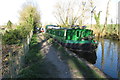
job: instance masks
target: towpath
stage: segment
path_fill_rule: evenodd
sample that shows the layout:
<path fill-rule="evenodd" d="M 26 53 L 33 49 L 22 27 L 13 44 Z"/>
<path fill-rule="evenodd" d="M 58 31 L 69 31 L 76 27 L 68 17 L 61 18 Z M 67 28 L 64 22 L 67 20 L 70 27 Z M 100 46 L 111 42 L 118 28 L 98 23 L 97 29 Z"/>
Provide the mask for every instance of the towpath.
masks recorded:
<path fill-rule="evenodd" d="M 49 68 L 48 70 L 49 74 L 53 74 L 52 77 L 57 78 L 55 77 L 60 78 L 85 78 L 83 79 L 88 78 L 104 78 L 106 77 L 99 69 L 95 67 L 91 64 L 84 60 L 80 59 L 74 57 L 71 52 L 68 51 L 66 55 L 65 52 L 67 51 L 61 50 L 60 51 L 58 44 L 56 47 L 51 44 L 50 41 L 50 40 L 45 39 L 45 38 L 42 34 L 38 34 L 38 40 L 40 43 L 41 47 L 41 51 L 44 56 L 45 54 L 44 58 L 44 62 L 47 63 L 48 63 L 48 68 Z M 68 54 L 69 52 L 69 56 Z M 64 56 L 64 60 L 63 58 Z"/>
<path fill-rule="evenodd" d="M 93 67 L 94 66 L 90 64 L 86 62 L 86 61 L 76 57 L 73 53 L 68 51 L 59 45 L 55 43 L 51 44 L 51 39 L 49 39 L 45 38 L 43 34 L 37 34 L 37 40 L 38 38 L 37 42 L 38 41 L 36 45 L 38 46 L 32 48 L 26 56 L 29 59 L 25 62 L 27 62 L 27 64 L 23 72 L 20 76 L 27 77 L 29 76 L 31 78 L 35 77 L 42 78 L 70 78 L 68 79 L 77 78 L 82 78 L 83 80 L 87 78 L 105 78 L 104 74 L 98 69 Z M 41 55 L 43 56 L 42 59 L 37 58 L 41 56 Z M 32 55 L 34 56 L 31 56 Z M 30 72 L 32 73 L 29 73 Z"/>
<path fill-rule="evenodd" d="M 42 34 L 38 34 L 38 38 L 40 43 L 41 43 L 41 51 L 44 56 L 45 54 L 44 59 L 44 60 L 47 64 L 48 63 L 49 72 L 50 74 L 54 74 L 53 78 L 54 77 L 61 78 L 72 78 L 72 76 L 69 69 L 68 65 L 61 60 L 59 55 L 60 53 L 60 51 L 57 51 L 50 43 L 49 44 L 47 40 L 45 40 L 44 36 Z"/>

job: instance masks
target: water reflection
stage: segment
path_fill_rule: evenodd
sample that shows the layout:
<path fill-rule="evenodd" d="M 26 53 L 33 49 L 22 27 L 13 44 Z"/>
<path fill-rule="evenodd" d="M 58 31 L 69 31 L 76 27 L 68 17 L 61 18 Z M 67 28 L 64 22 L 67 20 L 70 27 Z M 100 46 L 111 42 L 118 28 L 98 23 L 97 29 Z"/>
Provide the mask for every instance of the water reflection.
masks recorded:
<path fill-rule="evenodd" d="M 84 58 L 85 59 L 89 62 L 93 64 L 109 76 L 113 78 L 119 78 L 120 80 L 120 41 L 118 42 L 119 41 L 114 41 L 107 39 L 99 39 L 98 49 L 97 47 L 96 51 L 90 53 L 88 52 L 77 52 L 73 51 L 81 58 Z"/>
<path fill-rule="evenodd" d="M 95 51 L 91 52 L 84 52 L 80 51 L 82 52 L 74 52 L 81 58 L 83 58 L 92 64 L 95 64 L 97 59 L 97 56 Z"/>
<path fill-rule="evenodd" d="M 93 64 L 105 73 L 113 78 L 119 78 L 120 80 L 120 42 L 116 41 L 114 41 L 106 39 L 101 39 L 99 40 L 98 49 L 97 47 L 96 51 L 90 53 L 88 52 L 75 52 L 80 58 L 84 58 L 85 59 L 89 62 Z"/>
<path fill-rule="evenodd" d="M 118 77 L 120 80 L 120 44 L 119 44 L 117 49 L 118 51 L 118 67 L 117 65 L 118 69 Z"/>
<path fill-rule="evenodd" d="M 94 65 L 110 76 L 114 78 L 116 78 L 120 77 L 120 51 L 119 53 L 120 49 L 120 42 L 108 40 L 109 39 L 100 39 L 99 42 L 98 47 L 96 51 L 97 59 L 95 64 Z"/>

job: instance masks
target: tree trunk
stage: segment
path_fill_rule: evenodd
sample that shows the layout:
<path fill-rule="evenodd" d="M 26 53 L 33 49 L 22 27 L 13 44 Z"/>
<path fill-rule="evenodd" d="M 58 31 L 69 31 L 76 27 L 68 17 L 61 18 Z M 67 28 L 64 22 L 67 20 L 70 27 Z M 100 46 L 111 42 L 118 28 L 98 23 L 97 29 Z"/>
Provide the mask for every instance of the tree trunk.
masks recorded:
<path fill-rule="evenodd" d="M 108 19 L 109 11 L 109 5 L 111 0 L 109 0 L 107 4 L 106 14 L 105 21 L 102 31 L 102 35 L 103 37 L 106 32 L 106 28 Z"/>

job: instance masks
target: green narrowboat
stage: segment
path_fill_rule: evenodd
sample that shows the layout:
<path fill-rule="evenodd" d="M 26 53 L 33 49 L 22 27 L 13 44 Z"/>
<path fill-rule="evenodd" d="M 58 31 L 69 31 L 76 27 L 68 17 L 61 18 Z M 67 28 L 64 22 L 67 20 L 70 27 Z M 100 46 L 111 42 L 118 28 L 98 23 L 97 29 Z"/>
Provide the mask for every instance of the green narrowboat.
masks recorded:
<path fill-rule="evenodd" d="M 79 51 L 92 51 L 96 49 L 97 47 L 98 42 L 95 40 L 94 41 L 94 36 L 93 31 L 88 29 L 82 28 L 83 29 L 77 28 L 72 28 L 70 29 L 62 28 L 58 27 L 58 28 L 53 29 L 55 28 L 51 28 L 49 29 L 48 27 L 46 33 L 59 43 L 65 47 L 66 47 L 72 50 Z"/>

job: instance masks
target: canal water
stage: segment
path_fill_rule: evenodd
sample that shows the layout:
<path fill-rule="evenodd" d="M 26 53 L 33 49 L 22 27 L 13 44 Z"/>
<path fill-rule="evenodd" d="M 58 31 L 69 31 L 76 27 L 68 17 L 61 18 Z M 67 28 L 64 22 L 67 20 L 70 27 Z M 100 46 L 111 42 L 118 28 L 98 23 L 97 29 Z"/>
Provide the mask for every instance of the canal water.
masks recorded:
<path fill-rule="evenodd" d="M 120 42 L 107 39 L 100 39 L 99 41 L 98 48 L 96 50 L 96 57 L 97 55 L 96 61 L 94 65 L 97 67 L 105 73 L 113 78 L 120 78 Z"/>
<path fill-rule="evenodd" d="M 99 40 L 98 46 L 96 50 L 96 51 L 89 53 L 85 52 L 81 52 L 77 53 L 78 56 L 85 59 L 89 62 L 91 63 L 102 71 L 109 76 L 113 78 L 120 78 L 120 42 L 107 39 L 99 39 L 98 42 Z"/>

